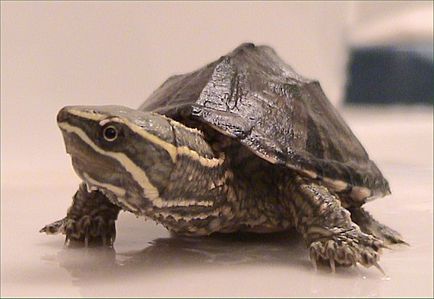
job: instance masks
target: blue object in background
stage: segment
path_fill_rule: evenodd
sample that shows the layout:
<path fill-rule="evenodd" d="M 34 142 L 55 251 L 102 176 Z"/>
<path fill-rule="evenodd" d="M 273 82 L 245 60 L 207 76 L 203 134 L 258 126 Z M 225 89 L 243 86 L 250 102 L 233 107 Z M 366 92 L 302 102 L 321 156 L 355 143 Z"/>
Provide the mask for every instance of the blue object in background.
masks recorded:
<path fill-rule="evenodd" d="M 432 104 L 434 97 L 434 82 L 433 45 L 425 45 L 416 46 L 387 47 L 356 48 L 351 51 L 349 66 L 349 79 L 346 90 L 346 103 L 357 104 Z"/>

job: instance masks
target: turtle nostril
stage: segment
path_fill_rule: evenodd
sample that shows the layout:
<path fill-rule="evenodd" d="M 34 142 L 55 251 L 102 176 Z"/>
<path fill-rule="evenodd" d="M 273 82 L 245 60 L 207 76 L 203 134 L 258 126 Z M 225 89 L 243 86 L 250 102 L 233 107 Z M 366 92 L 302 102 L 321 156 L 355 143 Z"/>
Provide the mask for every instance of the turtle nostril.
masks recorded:
<path fill-rule="evenodd" d="M 63 122 L 65 122 L 67 120 L 68 116 L 69 112 L 68 114 L 67 107 L 62 108 L 58 113 L 57 116 L 57 121 L 58 123 Z"/>
<path fill-rule="evenodd" d="M 68 113 L 65 108 L 62 108 L 59 112 L 58 114 L 57 112 L 57 121 L 58 123 L 63 122 L 66 120 Z"/>

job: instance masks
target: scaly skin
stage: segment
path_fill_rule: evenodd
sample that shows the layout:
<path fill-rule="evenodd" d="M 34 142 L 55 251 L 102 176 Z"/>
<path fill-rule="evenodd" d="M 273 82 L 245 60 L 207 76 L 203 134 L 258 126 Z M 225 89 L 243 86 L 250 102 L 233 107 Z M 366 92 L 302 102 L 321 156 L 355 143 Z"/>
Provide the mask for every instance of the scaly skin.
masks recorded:
<path fill-rule="evenodd" d="M 360 207 L 352 208 L 353 217 L 342 205 L 351 201 L 325 187 L 320 180 L 304 177 L 295 171 L 262 159 L 240 144 L 230 139 L 226 142 L 212 138 L 211 134 L 203 133 L 157 114 L 142 113 L 124 108 L 110 107 L 75 107 L 62 109 L 58 116 L 58 121 L 64 135 L 67 151 L 71 154 L 75 170 L 84 181 L 75 195 L 66 217 L 44 227 L 41 231 L 50 234 L 61 233 L 66 235 L 66 239 L 82 242 L 87 246 L 90 242 L 111 246 L 115 238 L 115 222 L 121 208 L 142 216 L 147 216 L 164 225 L 171 231 L 179 234 L 201 236 L 217 232 L 234 232 L 239 231 L 262 232 L 288 231 L 294 226 L 305 240 L 313 264 L 328 262 L 331 268 L 360 264 L 366 267 L 375 266 L 379 268 L 378 262 L 384 240 L 394 243 L 403 242 L 399 234 L 378 222 Z M 106 128 L 117 129 L 116 138 L 111 139 L 104 135 Z M 97 191 L 87 191 L 86 184 L 96 187 Z"/>
<path fill-rule="evenodd" d="M 328 189 L 316 183 L 300 177 L 295 177 L 290 187 L 292 196 L 288 206 L 295 220 L 295 224 L 297 229 L 303 236 L 309 249 L 311 261 L 316 269 L 317 262 L 328 262 L 333 272 L 336 265 L 343 266 L 352 266 L 358 263 L 366 267 L 375 266 L 379 269 L 378 262 L 382 247 L 384 247 L 383 241 L 372 235 L 362 232 L 357 224 L 352 222 L 349 211 L 342 207 L 340 202 L 337 196 L 330 193 Z"/>
<path fill-rule="evenodd" d="M 403 242 L 399 235 L 391 230 L 385 230 L 389 234 L 375 235 L 363 232 L 356 223 L 352 222 L 349 211 L 341 206 L 339 199 L 324 187 L 313 182 L 294 175 L 290 180 L 290 189 L 284 196 L 284 204 L 288 209 L 288 222 L 293 224 L 302 235 L 309 249 L 310 259 L 316 269 L 318 263 L 328 263 L 334 272 L 336 266 L 352 266 L 358 263 L 366 267 L 374 266 L 379 267 L 378 262 L 384 240 L 392 240 L 391 244 Z M 120 208 L 114 205 L 101 193 L 97 191 L 88 192 L 84 184 L 81 184 L 79 189 L 74 196 L 72 205 L 68 212 L 66 217 L 44 227 L 41 231 L 51 234 L 61 233 L 66 235 L 66 241 L 71 240 L 82 242 L 88 247 L 88 243 L 112 245 L 116 235 L 115 224 Z M 235 229 L 248 230 L 245 225 L 246 219 L 252 218 L 243 214 L 239 222 L 231 222 Z M 357 220 L 363 220 L 363 227 L 367 227 L 364 223 L 369 219 L 381 227 L 385 227 L 374 220 L 367 212 L 363 211 L 363 217 L 355 213 Z M 254 218 L 259 210 L 255 210 Z"/>
<path fill-rule="evenodd" d="M 83 242 L 87 248 L 89 243 L 99 244 L 111 246 L 115 239 L 116 235 L 115 222 L 119 213 L 120 208 L 112 204 L 101 192 L 97 191 L 88 192 L 86 188 L 85 184 L 81 184 L 73 198 L 73 202 L 67 213 L 66 217 L 45 226 L 40 231 L 49 234 L 65 234 L 66 238 L 65 242 L 67 243 L 71 240 Z"/>

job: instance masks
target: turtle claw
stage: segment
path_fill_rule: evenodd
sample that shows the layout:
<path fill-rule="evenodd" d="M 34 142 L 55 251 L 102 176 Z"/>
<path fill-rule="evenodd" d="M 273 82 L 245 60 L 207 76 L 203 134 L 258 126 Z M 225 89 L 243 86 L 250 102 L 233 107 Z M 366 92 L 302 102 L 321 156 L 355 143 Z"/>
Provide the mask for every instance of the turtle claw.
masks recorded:
<path fill-rule="evenodd" d="M 41 229 L 39 231 L 40 233 L 53 234 L 63 233 L 64 223 L 66 218 L 64 218 L 49 224 L 45 226 Z"/>
<path fill-rule="evenodd" d="M 394 244 L 400 245 L 411 246 L 409 243 L 401 239 L 399 242 L 398 242 Z"/>
<path fill-rule="evenodd" d="M 101 245 L 111 247 L 113 244 L 116 235 L 115 222 L 111 219 L 107 221 L 102 217 L 93 217 L 86 215 L 77 220 L 67 217 L 46 226 L 40 230 L 40 232 L 50 234 L 65 234 L 65 246 L 71 245 L 71 241 L 82 243 L 84 247 L 88 247 L 92 244 Z"/>
<path fill-rule="evenodd" d="M 39 232 L 50 234 L 62 234 L 66 235 L 65 242 L 65 246 L 70 246 L 75 245 L 88 247 L 94 245 L 112 246 L 115 239 L 116 233 L 115 222 L 119 214 L 120 208 L 112 203 L 105 195 L 97 190 L 91 189 L 88 193 L 86 183 L 82 183 L 73 197 L 73 202 L 67 213 L 66 217 L 43 227 Z"/>
<path fill-rule="evenodd" d="M 377 268 L 384 276 L 387 276 L 385 272 L 382 268 L 378 263 L 379 262 L 375 262 L 374 264 L 373 262 L 373 266 Z"/>
<path fill-rule="evenodd" d="M 383 273 L 385 273 L 378 264 L 379 257 L 383 242 L 372 236 L 363 233 L 356 229 L 338 231 L 338 228 L 327 240 L 321 239 L 310 244 L 310 256 L 312 263 L 316 265 L 319 262 L 328 263 L 332 272 L 336 272 L 336 266 L 343 266 L 347 267 L 352 266 L 356 266 L 360 264 L 366 267 L 374 266 Z"/>
<path fill-rule="evenodd" d="M 329 261 L 330 266 L 332 273 L 335 273 L 336 271 L 335 262 L 334 258 L 330 258 Z"/>
<path fill-rule="evenodd" d="M 313 267 L 316 272 L 318 268 L 317 265 L 317 258 L 315 250 L 312 250 L 312 247 L 310 250 L 310 260 Z"/>
<path fill-rule="evenodd" d="M 388 250 L 392 250 L 393 249 L 389 246 L 383 243 L 381 246 L 381 248 L 388 249 Z"/>

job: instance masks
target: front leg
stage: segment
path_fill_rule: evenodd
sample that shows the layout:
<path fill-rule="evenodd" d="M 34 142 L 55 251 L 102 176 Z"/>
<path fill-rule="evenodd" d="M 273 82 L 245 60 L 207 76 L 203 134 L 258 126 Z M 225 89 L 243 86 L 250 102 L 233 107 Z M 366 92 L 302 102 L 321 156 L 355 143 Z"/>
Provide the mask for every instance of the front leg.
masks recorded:
<path fill-rule="evenodd" d="M 333 271 L 335 270 L 335 265 L 346 266 L 355 265 L 359 263 L 366 267 L 375 266 L 379 268 L 378 264 L 380 249 L 384 246 L 382 241 L 371 235 L 362 232 L 358 226 L 352 222 L 349 212 L 341 206 L 339 199 L 324 187 L 314 182 L 298 177 L 293 181 L 291 196 L 291 209 L 296 221 L 297 230 L 302 234 L 309 248 L 311 261 L 316 268 L 317 262 L 328 262 Z"/>
<path fill-rule="evenodd" d="M 45 226 L 39 231 L 49 234 L 56 234 L 60 233 L 66 235 L 65 243 L 71 240 L 83 242 L 87 248 L 89 242 L 111 246 L 115 239 L 116 233 L 115 224 L 120 208 L 114 205 L 99 191 L 94 191 L 88 192 L 85 184 L 82 183 L 73 198 L 73 202 L 67 213 L 66 217 Z"/>

